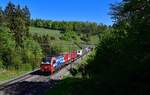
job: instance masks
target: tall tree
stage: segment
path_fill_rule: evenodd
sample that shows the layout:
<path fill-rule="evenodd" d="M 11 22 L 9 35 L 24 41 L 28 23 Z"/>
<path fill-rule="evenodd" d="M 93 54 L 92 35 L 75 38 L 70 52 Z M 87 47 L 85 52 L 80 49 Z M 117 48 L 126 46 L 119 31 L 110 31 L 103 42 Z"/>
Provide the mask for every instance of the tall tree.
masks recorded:
<path fill-rule="evenodd" d="M 29 31 L 30 21 L 30 15 L 31 15 L 29 10 L 27 6 L 26 6 L 22 9 L 23 13 L 23 16 L 25 21 L 25 25 L 26 31 Z"/>
<path fill-rule="evenodd" d="M 15 5 L 13 3 L 9 2 L 5 9 L 5 14 L 7 22 L 8 22 L 7 25 L 13 33 L 14 31 L 13 30 L 15 29 L 15 25 L 14 20 L 15 22 L 15 15 L 16 17 L 15 12 L 16 12 Z"/>
<path fill-rule="evenodd" d="M 24 35 L 29 31 L 30 21 L 30 13 L 27 7 L 26 6 L 23 8 L 20 7 L 20 5 L 15 6 L 13 3 L 9 2 L 7 6 L 6 5 L 5 14 L 7 21 L 7 25 L 15 37 L 16 42 L 18 46 L 21 46 L 22 42 L 24 38 Z"/>
<path fill-rule="evenodd" d="M 2 24 L 4 15 L 3 12 L 2 8 L 0 6 L 0 26 Z"/>

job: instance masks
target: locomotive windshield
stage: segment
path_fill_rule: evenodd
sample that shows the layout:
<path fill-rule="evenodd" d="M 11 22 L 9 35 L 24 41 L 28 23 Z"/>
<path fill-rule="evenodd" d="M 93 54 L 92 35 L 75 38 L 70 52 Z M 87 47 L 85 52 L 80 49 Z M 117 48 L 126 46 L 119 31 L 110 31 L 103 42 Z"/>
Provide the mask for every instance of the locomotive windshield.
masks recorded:
<path fill-rule="evenodd" d="M 47 58 L 42 58 L 42 64 L 50 64 L 51 62 L 51 58 L 49 57 L 45 57 Z"/>

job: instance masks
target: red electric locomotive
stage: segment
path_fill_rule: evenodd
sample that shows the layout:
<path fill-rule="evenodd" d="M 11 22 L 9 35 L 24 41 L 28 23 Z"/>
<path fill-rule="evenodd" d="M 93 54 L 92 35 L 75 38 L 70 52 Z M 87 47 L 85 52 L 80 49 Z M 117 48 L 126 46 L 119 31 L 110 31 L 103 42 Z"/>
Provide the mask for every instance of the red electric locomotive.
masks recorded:
<path fill-rule="evenodd" d="M 45 59 L 44 57 L 40 66 L 40 70 L 43 72 L 48 72 L 53 73 L 55 70 L 53 65 L 54 65 L 56 58 L 54 57 L 46 57 Z"/>

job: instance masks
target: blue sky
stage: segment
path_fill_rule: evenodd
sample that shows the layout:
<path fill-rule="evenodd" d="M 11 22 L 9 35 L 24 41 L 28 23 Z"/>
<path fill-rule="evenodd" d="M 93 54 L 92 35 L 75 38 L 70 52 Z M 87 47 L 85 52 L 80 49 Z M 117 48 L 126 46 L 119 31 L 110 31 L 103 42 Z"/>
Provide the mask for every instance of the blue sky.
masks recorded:
<path fill-rule="evenodd" d="M 57 20 L 62 21 L 62 20 L 69 21 L 87 21 L 92 22 L 103 23 L 109 25 L 113 24 L 112 23 L 112 19 L 111 21 L 109 14 L 108 16 L 109 9 L 109 5 L 112 3 L 120 2 L 122 0 L 0 0 L 0 5 L 3 9 L 6 6 L 9 1 L 11 1 L 16 4 L 21 4 L 19 5 L 23 6 L 27 5 L 30 10 L 32 19 L 33 18 L 37 18 L 53 20 Z"/>

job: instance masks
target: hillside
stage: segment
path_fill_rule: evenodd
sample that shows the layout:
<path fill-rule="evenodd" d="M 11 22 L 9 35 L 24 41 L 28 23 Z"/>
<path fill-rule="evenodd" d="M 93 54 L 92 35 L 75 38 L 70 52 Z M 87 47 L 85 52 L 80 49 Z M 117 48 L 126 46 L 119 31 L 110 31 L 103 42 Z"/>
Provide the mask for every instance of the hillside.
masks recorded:
<path fill-rule="evenodd" d="M 51 40 L 51 44 L 53 45 L 53 44 L 62 48 L 64 49 L 62 50 L 71 50 L 76 48 L 80 48 L 78 46 L 74 45 L 74 42 L 83 43 L 84 43 L 86 42 L 82 40 L 81 41 L 80 36 L 77 35 L 77 40 L 72 39 L 67 41 L 68 40 L 63 40 L 59 38 L 61 37 L 65 34 L 61 33 L 61 31 L 59 30 L 55 30 L 42 28 L 34 27 L 30 27 L 30 30 L 29 31 L 31 35 L 35 35 L 44 36 L 48 35 L 48 36 L 56 38 L 54 39 L 56 40 Z M 99 39 L 97 35 L 92 35 L 94 36 L 90 36 L 90 39 L 89 44 L 97 44 Z"/>

